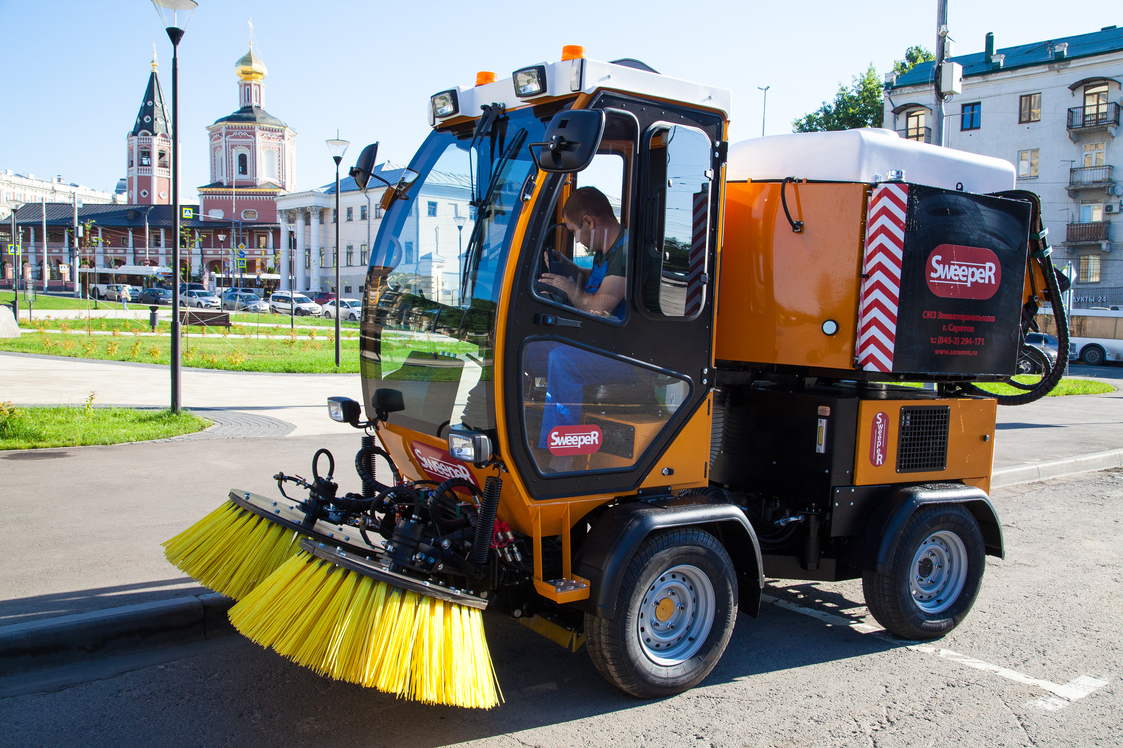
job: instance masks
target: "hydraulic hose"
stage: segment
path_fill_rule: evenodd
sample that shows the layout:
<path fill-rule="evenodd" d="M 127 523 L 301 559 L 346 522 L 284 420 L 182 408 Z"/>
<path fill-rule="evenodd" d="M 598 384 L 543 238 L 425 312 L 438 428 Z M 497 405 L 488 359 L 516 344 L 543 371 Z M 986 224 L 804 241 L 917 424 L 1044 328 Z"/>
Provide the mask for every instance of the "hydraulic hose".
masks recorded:
<path fill-rule="evenodd" d="M 469 519 L 465 517 L 458 517 L 446 518 L 443 513 L 456 511 L 456 499 L 452 489 L 459 488 L 464 488 L 468 490 L 475 496 L 480 496 L 480 489 L 473 483 L 461 478 L 453 478 L 437 486 L 430 495 L 429 504 L 429 513 L 432 520 L 437 526 L 443 536 L 469 526 Z M 446 497 L 452 497 L 452 505 L 447 501 Z"/>
<path fill-rule="evenodd" d="M 385 458 L 391 469 L 395 485 L 401 484 L 401 476 L 390 455 L 376 444 L 374 436 L 366 433 L 362 438 L 361 447 L 355 458 L 355 469 L 362 482 L 362 495 L 364 499 L 369 499 L 381 492 L 386 491 L 389 487 L 379 483 L 376 479 L 375 463 L 378 456 Z"/>
<path fill-rule="evenodd" d="M 489 476 L 485 482 L 471 551 L 470 560 L 477 565 L 483 565 L 487 560 L 493 534 L 495 530 L 495 523 L 502 486 L 502 480 L 495 476 Z"/>

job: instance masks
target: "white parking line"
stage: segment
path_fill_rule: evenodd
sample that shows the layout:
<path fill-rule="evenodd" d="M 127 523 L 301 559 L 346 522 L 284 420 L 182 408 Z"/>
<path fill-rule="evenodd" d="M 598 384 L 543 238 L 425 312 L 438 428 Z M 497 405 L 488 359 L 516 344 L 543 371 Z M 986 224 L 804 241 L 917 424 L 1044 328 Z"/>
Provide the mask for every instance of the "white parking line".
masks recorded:
<path fill-rule="evenodd" d="M 905 645 L 914 651 L 930 654 L 976 669 L 991 673 L 1016 682 L 1041 688 L 1054 695 L 1030 701 L 1026 705 L 1049 711 L 1055 711 L 1064 708 L 1073 702 L 1089 695 L 1110 682 L 1089 676 L 1081 676 L 1063 685 L 1032 677 L 958 653 L 924 644 Z M 762 602 L 813 618 L 829 625 L 845 626 L 861 634 L 870 635 L 901 645 L 901 640 L 893 639 L 883 628 L 853 621 L 824 611 L 804 607 L 767 595 L 761 595 Z"/>

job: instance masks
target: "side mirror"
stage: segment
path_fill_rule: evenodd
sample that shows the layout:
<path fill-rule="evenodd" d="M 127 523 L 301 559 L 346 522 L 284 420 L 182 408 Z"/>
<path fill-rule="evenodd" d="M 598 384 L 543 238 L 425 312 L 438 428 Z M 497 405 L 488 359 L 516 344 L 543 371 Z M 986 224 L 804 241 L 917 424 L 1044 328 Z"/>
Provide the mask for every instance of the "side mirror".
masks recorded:
<path fill-rule="evenodd" d="M 376 164 L 377 153 L 379 143 L 375 142 L 364 148 L 356 162 L 355 166 L 350 169 L 349 174 L 355 181 L 360 190 L 365 191 Z"/>
<path fill-rule="evenodd" d="M 545 132 L 545 142 L 532 144 L 528 146 L 537 166 L 544 171 L 555 173 L 568 173 L 580 171 L 588 167 L 596 153 L 605 129 L 605 113 L 600 110 L 559 111 L 552 119 Z"/>

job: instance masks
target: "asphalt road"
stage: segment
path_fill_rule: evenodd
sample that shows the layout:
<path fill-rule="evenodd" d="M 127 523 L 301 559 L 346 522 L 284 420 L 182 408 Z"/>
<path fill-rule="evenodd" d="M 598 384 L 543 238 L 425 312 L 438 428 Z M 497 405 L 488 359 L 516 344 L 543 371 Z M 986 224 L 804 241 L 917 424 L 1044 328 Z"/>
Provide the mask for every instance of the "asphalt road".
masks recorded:
<path fill-rule="evenodd" d="M 1005 528 L 1007 559 L 990 560 L 975 610 L 958 629 L 940 641 L 924 645 L 893 640 L 880 633 L 862 603 L 860 582 L 771 584 L 772 601 L 755 620 L 742 615 L 722 661 L 701 687 L 665 701 L 643 702 L 616 691 L 599 677 L 583 650 L 573 655 L 507 620 L 492 616 L 486 625 L 506 704 L 490 712 L 427 707 L 321 678 L 233 635 L 205 643 L 0 681 L 0 746 L 385 746 L 421 748 L 450 745 L 511 746 L 1117 746 L 1122 743 L 1123 605 L 1119 592 L 1123 576 L 1123 471 L 1119 470 L 999 490 L 993 495 Z"/>

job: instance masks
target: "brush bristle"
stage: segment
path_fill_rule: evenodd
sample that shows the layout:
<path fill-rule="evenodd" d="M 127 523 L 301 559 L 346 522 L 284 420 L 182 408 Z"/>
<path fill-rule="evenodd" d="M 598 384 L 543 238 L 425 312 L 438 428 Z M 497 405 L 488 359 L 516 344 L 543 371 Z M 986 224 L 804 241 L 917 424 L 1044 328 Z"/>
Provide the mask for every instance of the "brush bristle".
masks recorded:
<path fill-rule="evenodd" d="M 299 551 L 299 534 L 261 517 L 228 501 L 184 531 L 163 543 L 167 560 L 206 587 L 236 600 L 245 596 Z"/>
<path fill-rule="evenodd" d="M 249 639 L 323 675 L 426 703 L 490 709 L 502 701 L 485 638 L 481 611 L 393 587 L 301 552 L 291 559 L 229 611 L 231 623 Z"/>

